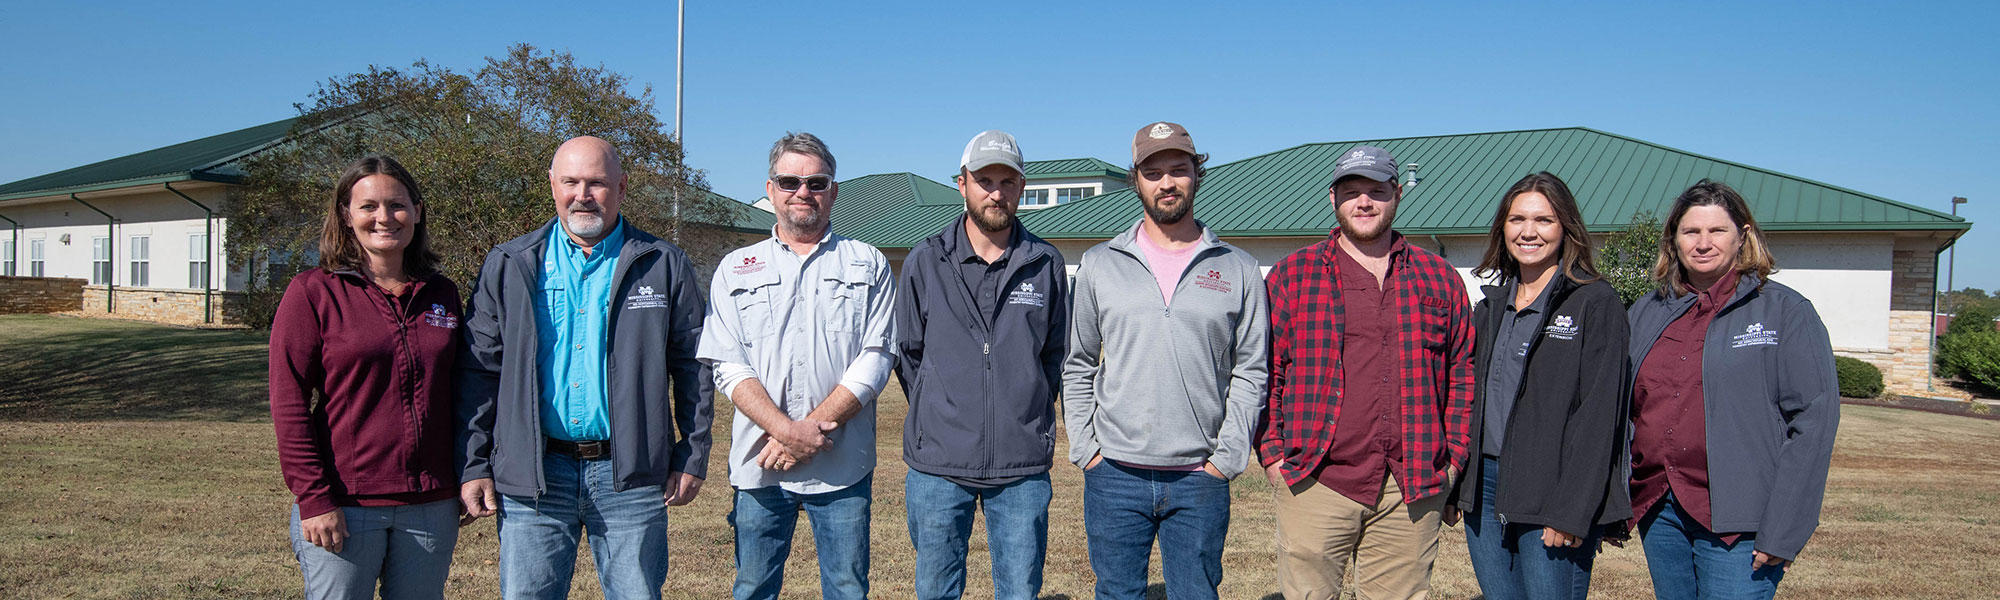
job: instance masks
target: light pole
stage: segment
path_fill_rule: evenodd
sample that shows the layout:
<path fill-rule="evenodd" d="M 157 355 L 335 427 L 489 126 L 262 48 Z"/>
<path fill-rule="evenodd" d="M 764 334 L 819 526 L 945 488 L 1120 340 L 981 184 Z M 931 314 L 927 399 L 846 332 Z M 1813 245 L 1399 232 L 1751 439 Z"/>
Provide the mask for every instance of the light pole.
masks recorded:
<path fill-rule="evenodd" d="M 1948 293 L 1954 290 L 1956 244 L 1953 244 L 1951 251 L 1951 256 L 1948 260 L 1948 267 L 1947 292 Z M 1955 218 L 1958 206 L 1967 203 L 1966 197 L 1953 197 L 1951 200 L 1951 213 Z"/>

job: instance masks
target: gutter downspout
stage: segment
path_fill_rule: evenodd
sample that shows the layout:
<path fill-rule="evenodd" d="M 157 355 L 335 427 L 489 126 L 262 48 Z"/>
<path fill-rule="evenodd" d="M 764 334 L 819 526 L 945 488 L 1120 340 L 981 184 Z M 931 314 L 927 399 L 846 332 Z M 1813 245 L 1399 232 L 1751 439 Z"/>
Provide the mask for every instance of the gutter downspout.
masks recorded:
<path fill-rule="evenodd" d="M 1933 291 L 1930 310 L 1929 335 L 1928 346 L 1930 353 L 1927 366 L 1926 391 L 1935 392 L 1936 368 L 1940 347 L 1936 323 L 1939 302 L 1935 287 L 1935 267 L 1939 257 L 1946 250 L 1954 246 L 1957 239 L 1966 232 L 1960 231 L 1953 234 L 1933 252 Z"/>
<path fill-rule="evenodd" d="M 163 182 L 165 189 L 200 208 L 204 211 L 206 257 L 203 263 L 209 271 L 204 273 L 204 323 L 214 324 L 212 272 L 214 261 L 213 210 L 172 187 L 170 182 Z"/>
<path fill-rule="evenodd" d="M 24 265 L 20 255 L 22 251 L 21 226 L 18 222 L 10 218 L 0 215 L 0 220 L 5 220 L 12 224 L 13 234 L 11 238 L 15 249 L 13 261 L 18 271 L 21 267 L 17 265 Z M 12 273 L 0 273 L 1 274 L 12 276 Z"/>
<path fill-rule="evenodd" d="M 1445 246 L 1437 236 L 1433 234 L 1428 237 L 1438 246 L 1438 254 L 1440 258 L 1448 258 L 1447 252 Z"/>
<path fill-rule="evenodd" d="M 107 218 L 107 257 L 113 266 L 106 280 L 106 314 L 114 313 L 115 295 L 115 275 L 117 271 L 115 267 L 115 257 L 116 219 L 104 211 L 84 201 L 74 193 L 69 193 L 70 199 L 91 209 Z"/>

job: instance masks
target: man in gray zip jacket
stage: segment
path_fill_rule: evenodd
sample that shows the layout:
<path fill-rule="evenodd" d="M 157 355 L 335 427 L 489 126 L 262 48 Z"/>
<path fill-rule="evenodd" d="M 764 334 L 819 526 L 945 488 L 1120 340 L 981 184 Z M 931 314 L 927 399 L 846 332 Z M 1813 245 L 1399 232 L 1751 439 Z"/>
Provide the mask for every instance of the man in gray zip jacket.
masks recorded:
<path fill-rule="evenodd" d="M 1190 135 L 1178 124 L 1161 122 L 1142 127 L 1134 136 L 1131 178 L 1145 214 L 1130 230 L 1085 252 L 1076 274 L 1070 345 L 1063 372 L 1064 413 L 1072 462 L 1086 469 L 1085 514 L 1090 559 L 1097 576 L 1096 598 L 1135 599 L 1143 597 L 1153 539 L 1159 539 L 1169 598 L 1214 598 L 1222 576 L 1220 559 L 1229 520 L 1229 480 L 1244 471 L 1252 458 L 1251 431 L 1261 411 L 1266 375 L 1268 325 L 1263 277 L 1253 256 L 1223 241 L 1191 215 L 1206 156 L 1196 153 Z"/>
<path fill-rule="evenodd" d="M 694 356 L 702 331 L 704 306 L 692 264 L 681 250 L 619 217 L 626 181 L 616 150 L 600 138 L 577 137 L 559 147 L 549 173 L 558 217 L 535 231 L 495 247 L 487 255 L 466 307 L 456 406 L 461 499 L 470 517 L 500 514 L 500 590 L 505 598 L 567 598 L 580 534 L 587 528 L 606 598 L 659 598 L 667 568 L 666 506 L 692 502 L 705 476 L 713 411 L 711 374 Z"/>
<path fill-rule="evenodd" d="M 940 232 L 916 244 L 904 262 L 895 310 L 898 352 L 897 373 L 910 403 L 903 430 L 907 505 L 909 532 L 916 554 L 915 593 L 923 600 L 960 598 L 964 589 L 968 541 L 976 512 L 985 513 L 995 599 L 1033 600 L 1040 594 L 1046 545 L 1056 397 L 1067 340 L 1067 279 L 1062 256 L 1053 246 L 1024 230 L 1015 216 L 1025 183 L 1023 158 L 1013 136 L 997 130 L 979 133 L 964 148 L 957 184 L 967 208 Z"/>

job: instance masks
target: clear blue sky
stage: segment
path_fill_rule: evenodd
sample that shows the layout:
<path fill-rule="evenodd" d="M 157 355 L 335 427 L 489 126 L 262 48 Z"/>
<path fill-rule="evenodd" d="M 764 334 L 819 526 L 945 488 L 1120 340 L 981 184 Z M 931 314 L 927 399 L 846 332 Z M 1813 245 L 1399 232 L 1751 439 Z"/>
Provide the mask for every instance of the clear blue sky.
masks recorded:
<path fill-rule="evenodd" d="M 1990 43 L 2000 11 L 1993 3 L 1636 3 L 1632 5 L 1488 3 L 1124 3 L 1019 2 L 974 8 L 962 3 L 703 2 L 690 2 L 685 130 L 690 165 L 705 170 L 717 192 L 746 201 L 759 197 L 767 144 L 787 130 L 812 130 L 833 146 L 843 177 L 910 170 L 941 181 L 952 173 L 964 141 L 988 127 L 1015 133 L 1030 159 L 1092 156 L 1123 163 L 1132 130 L 1154 119 L 1186 123 L 1202 149 L 1221 163 L 1309 142 L 1582 125 L 1810 178 L 1942 211 L 1954 194 L 1972 199 L 1961 211 L 1976 227 L 1959 245 L 1957 286 L 2000 290 L 2000 114 L 2000 47 Z M 518 41 L 567 52 L 653 86 L 663 122 L 672 122 L 675 18 L 673 2 L 640 2 L 592 15 L 575 3 L 352 3 L 9 3 L 0 13 L 0 183 L 295 115 L 317 82 L 375 65 L 404 66 L 419 58 L 466 71 Z"/>

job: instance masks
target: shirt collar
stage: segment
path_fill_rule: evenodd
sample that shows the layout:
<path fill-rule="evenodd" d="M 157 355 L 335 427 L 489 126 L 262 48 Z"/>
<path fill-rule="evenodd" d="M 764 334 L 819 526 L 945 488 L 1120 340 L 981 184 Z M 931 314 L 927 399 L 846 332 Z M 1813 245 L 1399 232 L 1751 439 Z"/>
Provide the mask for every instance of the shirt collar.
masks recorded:
<path fill-rule="evenodd" d="M 953 226 L 951 235 L 946 238 L 946 247 L 950 260 L 954 263 L 963 263 L 979 258 L 970 241 L 970 231 L 965 225 L 967 217 L 962 213 Z M 1001 257 L 987 264 L 999 264 L 1009 259 L 1016 248 L 1020 245 L 1022 238 L 1022 228 L 1016 220 L 1010 230 L 1007 244 Z"/>

